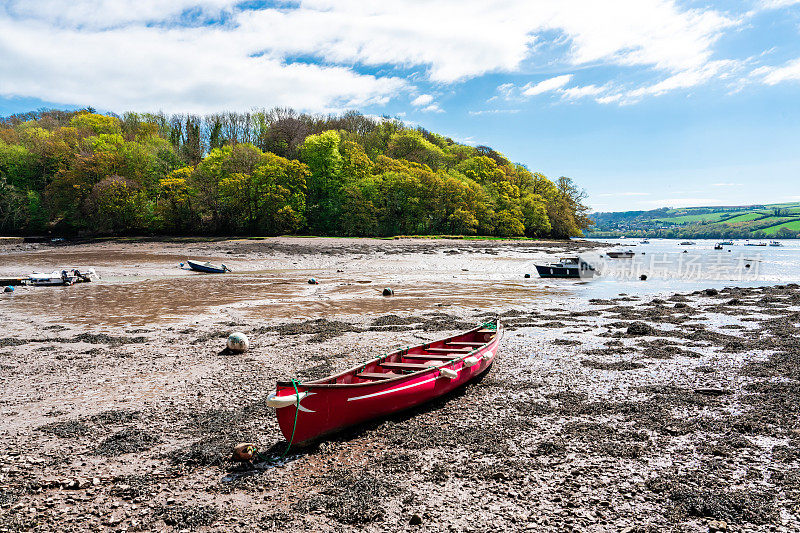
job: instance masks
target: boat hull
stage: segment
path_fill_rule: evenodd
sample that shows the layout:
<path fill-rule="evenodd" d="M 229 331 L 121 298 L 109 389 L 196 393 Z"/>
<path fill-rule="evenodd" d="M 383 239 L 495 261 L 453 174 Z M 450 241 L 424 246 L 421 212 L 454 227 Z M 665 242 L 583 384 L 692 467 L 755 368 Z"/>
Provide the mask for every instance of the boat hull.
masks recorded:
<path fill-rule="evenodd" d="M 496 356 L 503 329 L 499 327 L 491 342 L 472 352 L 439 367 L 409 375 L 406 379 L 395 379 L 385 382 L 363 383 L 354 386 L 297 384 L 297 391 L 302 397 L 298 411 L 296 404 L 276 409 L 278 422 L 285 439 L 292 444 L 302 444 L 327 434 L 374 419 L 421 405 L 461 387 L 479 377 L 489 369 Z M 296 397 L 295 388 L 291 383 L 278 382 L 276 395 Z M 469 357 L 476 357 L 478 362 L 469 367 L 465 361 Z M 442 370 L 455 372 L 458 377 L 450 378 L 445 376 Z"/>
<path fill-rule="evenodd" d="M 594 273 L 594 271 L 584 271 L 583 277 L 581 274 L 580 268 L 576 266 L 574 267 L 563 267 L 544 265 L 535 265 L 535 266 L 540 277 L 545 278 L 572 278 L 591 277 Z"/>
<path fill-rule="evenodd" d="M 610 258 L 632 258 L 636 255 L 632 252 L 608 252 L 606 255 Z"/>
<path fill-rule="evenodd" d="M 228 270 L 224 265 L 217 267 L 213 265 L 208 265 L 201 263 L 195 262 L 187 259 L 187 264 L 191 269 L 199 272 L 208 273 L 224 273 Z"/>

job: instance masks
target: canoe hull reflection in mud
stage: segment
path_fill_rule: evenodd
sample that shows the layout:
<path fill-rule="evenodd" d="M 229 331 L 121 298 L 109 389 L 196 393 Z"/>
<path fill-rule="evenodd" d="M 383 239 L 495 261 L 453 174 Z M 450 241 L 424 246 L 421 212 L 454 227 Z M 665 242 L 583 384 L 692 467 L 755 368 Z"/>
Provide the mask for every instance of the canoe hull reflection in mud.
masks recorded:
<path fill-rule="evenodd" d="M 503 333 L 502 325 L 497 320 L 446 339 L 396 351 L 336 375 L 306 383 L 279 381 L 275 393 L 270 396 L 269 405 L 275 407 L 280 428 L 286 440 L 293 444 L 303 443 L 344 428 L 423 404 L 462 386 L 486 372 L 494 361 Z"/>

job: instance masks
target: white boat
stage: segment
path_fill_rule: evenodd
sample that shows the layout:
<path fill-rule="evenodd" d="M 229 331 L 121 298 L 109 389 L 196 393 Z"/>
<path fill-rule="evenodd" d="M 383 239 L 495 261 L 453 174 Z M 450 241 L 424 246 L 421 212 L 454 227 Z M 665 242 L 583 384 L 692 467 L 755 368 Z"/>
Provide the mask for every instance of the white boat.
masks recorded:
<path fill-rule="evenodd" d="M 90 269 L 85 271 L 81 271 L 77 269 L 54 271 L 50 273 L 39 273 L 35 272 L 29 275 L 25 280 L 26 284 L 37 286 L 71 285 L 75 283 L 86 282 L 90 282 L 92 278 L 96 277 L 96 273 L 94 269 Z"/>
<path fill-rule="evenodd" d="M 769 246 L 778 247 L 784 246 L 783 245 L 781 242 L 777 241 L 770 241 Z"/>

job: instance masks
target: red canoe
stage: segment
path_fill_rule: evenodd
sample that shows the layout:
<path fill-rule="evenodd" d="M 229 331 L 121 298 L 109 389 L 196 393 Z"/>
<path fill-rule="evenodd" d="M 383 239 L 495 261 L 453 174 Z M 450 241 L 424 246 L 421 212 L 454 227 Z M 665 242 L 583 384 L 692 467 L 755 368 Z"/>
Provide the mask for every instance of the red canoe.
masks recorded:
<path fill-rule="evenodd" d="M 485 372 L 493 362 L 504 332 L 499 320 L 445 339 L 393 352 L 346 371 L 323 379 L 301 383 L 277 381 L 276 392 L 270 395 L 267 403 L 275 409 L 282 433 L 291 444 L 299 444 L 346 427 L 422 404 L 462 386 Z"/>

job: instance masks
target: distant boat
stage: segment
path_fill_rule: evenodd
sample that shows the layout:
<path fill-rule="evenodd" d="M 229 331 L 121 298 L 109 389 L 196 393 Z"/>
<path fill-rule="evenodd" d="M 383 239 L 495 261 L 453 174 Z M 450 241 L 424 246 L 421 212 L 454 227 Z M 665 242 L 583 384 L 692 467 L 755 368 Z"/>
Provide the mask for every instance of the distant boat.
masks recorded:
<path fill-rule="evenodd" d="M 734 244 L 734 242 L 732 241 L 724 241 L 718 244 L 725 246 L 733 246 Z"/>
<path fill-rule="evenodd" d="M 197 261 L 187 260 L 186 263 L 191 269 L 199 272 L 208 273 L 221 273 L 230 272 L 231 270 L 223 264 L 219 265 L 219 266 L 211 264 L 210 262 L 202 262 Z M 180 264 L 183 266 L 183 263 Z"/>
<path fill-rule="evenodd" d="M 565 257 L 560 259 L 558 263 L 551 263 L 535 266 L 540 277 L 545 278 L 573 278 L 592 277 L 598 274 L 594 267 L 579 257 Z"/>
<path fill-rule="evenodd" d="M 716 243 L 714 247 L 715 250 L 723 250 L 723 246 L 722 243 Z"/>
<path fill-rule="evenodd" d="M 778 247 L 784 246 L 783 245 L 781 242 L 777 241 L 770 241 L 769 246 Z"/>
<path fill-rule="evenodd" d="M 634 251 L 628 250 L 626 251 L 612 251 L 605 254 L 610 258 L 633 258 L 635 255 Z"/>
<path fill-rule="evenodd" d="M 640 240 L 640 244 L 650 244 L 650 241 L 647 239 L 645 239 L 641 241 Z"/>
<path fill-rule="evenodd" d="M 746 242 L 748 243 L 745 243 L 745 246 L 754 246 L 763 247 L 767 246 L 767 243 L 763 242 L 755 243 Z"/>
<path fill-rule="evenodd" d="M 41 286 L 71 285 L 75 283 L 89 282 L 97 275 L 93 268 L 86 271 L 81 271 L 77 269 L 54 271 L 50 273 L 32 273 L 24 280 L 28 285 Z"/>
<path fill-rule="evenodd" d="M 695 243 L 691 241 L 684 241 L 680 243 L 680 245 L 684 245 L 686 246 L 690 245 L 694 245 Z"/>

